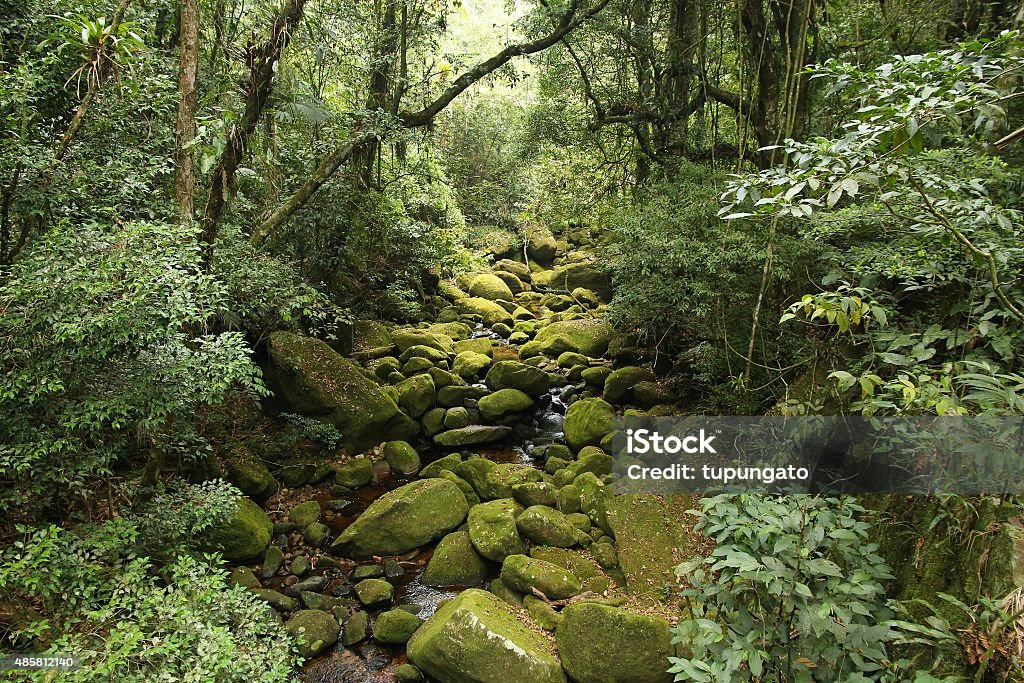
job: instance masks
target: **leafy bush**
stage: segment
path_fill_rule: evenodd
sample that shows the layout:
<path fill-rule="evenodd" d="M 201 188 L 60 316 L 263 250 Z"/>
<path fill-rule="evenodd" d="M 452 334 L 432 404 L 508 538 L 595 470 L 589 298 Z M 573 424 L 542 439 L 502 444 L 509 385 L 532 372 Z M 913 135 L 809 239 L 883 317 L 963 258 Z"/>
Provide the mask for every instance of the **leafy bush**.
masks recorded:
<path fill-rule="evenodd" d="M 691 647 L 690 658 L 673 658 L 670 671 L 680 680 L 728 682 L 733 681 L 855 681 L 892 680 L 886 646 L 900 635 L 885 619 L 892 616 L 885 604 L 882 581 L 892 578 L 875 545 L 867 541 L 870 524 L 863 520 L 866 511 L 851 498 L 841 499 L 803 495 L 775 498 L 740 493 L 702 499 L 703 515 L 696 528 L 715 540 L 716 546 L 710 555 L 678 566 L 676 572 L 692 586 L 684 590 L 690 614 L 675 628 L 676 640 Z"/>
<path fill-rule="evenodd" d="M 159 493 L 141 508 L 97 526 L 83 527 L 74 533 L 52 526 L 37 529 L 19 528 L 24 538 L 0 554 L 0 586 L 6 599 L 34 607 L 35 618 L 18 634 L 24 638 L 41 637 L 39 642 L 48 644 L 42 654 L 77 654 L 83 668 L 62 674 L 62 680 L 75 681 L 286 681 L 296 662 L 290 640 L 269 608 L 244 587 L 229 585 L 216 556 L 195 557 L 187 552 L 190 539 L 231 512 L 238 499 L 238 490 L 221 483 L 209 482 L 200 486 L 182 485 Z M 154 566 L 146 552 L 159 551 L 169 564 Z"/>
<path fill-rule="evenodd" d="M 158 450 L 176 419 L 188 425 L 199 405 L 218 403 L 228 389 L 238 386 L 256 393 L 266 392 L 242 333 L 213 331 L 211 323 L 229 300 L 222 282 L 202 271 L 196 233 L 177 226 L 137 222 L 118 228 L 63 223 L 38 241 L 12 268 L 0 287 L 0 415 L 0 509 L 29 504 L 44 506 L 85 492 L 92 479 L 108 473 L 115 459 L 141 446 L 142 453 Z"/>

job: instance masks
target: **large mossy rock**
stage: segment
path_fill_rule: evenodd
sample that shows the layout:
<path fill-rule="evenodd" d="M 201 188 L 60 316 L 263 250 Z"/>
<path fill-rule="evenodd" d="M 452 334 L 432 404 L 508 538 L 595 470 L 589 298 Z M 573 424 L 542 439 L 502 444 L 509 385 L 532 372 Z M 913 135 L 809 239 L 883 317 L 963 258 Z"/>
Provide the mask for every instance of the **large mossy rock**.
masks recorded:
<path fill-rule="evenodd" d="M 252 498 L 257 501 L 264 501 L 278 491 L 278 484 L 265 464 L 246 447 L 239 445 L 223 458 L 223 464 L 227 480 L 238 488 L 243 494 Z"/>
<path fill-rule="evenodd" d="M 379 615 L 373 627 L 373 637 L 380 642 L 390 644 L 405 644 L 421 625 L 422 621 L 419 617 L 401 609 L 396 609 L 384 612 Z"/>
<path fill-rule="evenodd" d="M 641 382 L 652 382 L 656 379 L 653 372 L 645 368 L 634 366 L 626 366 L 613 371 L 609 374 L 605 380 L 603 391 L 603 397 L 606 401 L 618 403 L 631 399 L 634 387 Z"/>
<path fill-rule="evenodd" d="M 302 643 L 297 646 L 301 655 L 307 658 L 312 657 L 322 652 L 339 640 L 340 626 L 336 619 L 329 613 L 324 611 L 311 609 L 300 611 L 286 622 L 285 630 L 295 638 L 301 637 Z"/>
<path fill-rule="evenodd" d="M 452 368 L 453 372 L 459 376 L 465 378 L 469 378 L 474 377 L 491 365 L 491 358 L 484 354 L 471 351 L 465 351 L 460 353 L 455 357 Z"/>
<path fill-rule="evenodd" d="M 613 334 L 612 327 L 600 319 L 584 318 L 554 322 L 538 331 L 534 340 L 536 347 L 545 354 L 556 358 L 567 351 L 576 352 L 592 358 L 598 358 L 605 354 Z"/>
<path fill-rule="evenodd" d="M 473 546 L 467 531 L 456 531 L 445 536 L 437 546 L 421 578 L 421 583 L 428 586 L 449 586 L 453 585 L 472 586 L 481 584 L 487 576 L 487 564 Z"/>
<path fill-rule="evenodd" d="M 262 554 L 269 544 L 272 536 L 273 523 L 267 514 L 251 499 L 242 497 L 239 501 L 233 513 L 211 528 L 205 535 L 206 546 L 222 553 L 224 559 L 233 562 L 242 562 L 255 559 Z"/>
<path fill-rule="evenodd" d="M 514 294 L 504 280 L 493 274 L 486 273 L 478 275 L 474 278 L 470 287 L 470 293 L 473 297 L 477 297 L 493 301 L 503 300 L 504 301 L 512 301 Z"/>
<path fill-rule="evenodd" d="M 605 302 L 611 301 L 613 290 L 611 274 L 606 268 L 592 262 L 566 264 L 553 269 L 549 283 L 549 287 L 572 291 L 579 287 L 593 291 Z"/>
<path fill-rule="evenodd" d="M 589 602 L 577 602 L 562 609 L 562 619 L 556 630 L 556 640 L 563 667 L 572 679 L 578 683 L 670 683 L 673 679 L 672 674 L 667 673 L 669 657 L 675 654 L 671 641 L 672 637 L 669 622 L 661 616 L 634 613 L 620 608 Z"/>
<path fill-rule="evenodd" d="M 537 544 L 558 547 L 570 547 L 577 544 L 579 537 L 579 532 L 566 518 L 564 514 L 550 507 L 543 505 L 534 505 L 526 509 L 516 520 L 517 527 L 522 535 Z"/>
<path fill-rule="evenodd" d="M 544 227 L 535 225 L 530 225 L 523 228 L 523 232 L 526 243 L 527 254 L 532 259 L 545 266 L 550 266 L 554 260 L 557 250 L 557 243 L 551 231 Z"/>
<path fill-rule="evenodd" d="M 692 530 L 694 515 L 690 514 L 694 507 L 692 499 L 686 495 L 659 495 L 625 494 L 606 500 L 607 520 L 615 538 L 619 564 L 627 582 L 627 591 L 641 601 L 653 603 L 660 601 L 666 588 L 675 584 L 674 569 L 677 565 L 694 557 L 702 551 Z M 583 475 L 582 479 L 593 475 Z"/>
<path fill-rule="evenodd" d="M 579 400 L 571 405 L 567 411 L 563 426 L 566 444 L 572 449 L 577 451 L 587 446 L 598 446 L 605 435 L 612 431 L 615 415 L 614 408 L 604 400 L 596 398 Z"/>
<path fill-rule="evenodd" d="M 323 341 L 286 332 L 273 332 L 268 341 L 269 363 L 267 377 L 270 384 L 295 412 L 330 422 L 341 432 L 344 445 L 352 452 L 360 452 L 387 440 L 411 438 L 419 432 L 419 424 L 400 411 L 394 400 L 364 374 L 359 366 L 340 356 Z"/>
<path fill-rule="evenodd" d="M 414 418 L 419 418 L 428 410 L 433 407 L 436 400 L 436 390 L 433 380 L 429 374 L 420 374 L 409 378 L 399 383 L 396 387 L 398 394 L 398 405 L 409 415 Z"/>
<path fill-rule="evenodd" d="M 508 683 L 512 681 L 535 683 L 565 683 L 566 679 L 558 658 L 552 654 L 550 645 L 546 638 L 523 624 L 508 605 L 490 593 L 477 589 L 469 589 L 445 604 L 417 630 L 407 644 L 409 659 L 425 673 L 443 683 Z"/>
<path fill-rule="evenodd" d="M 480 316 L 484 323 L 489 326 L 501 323 L 512 325 L 513 321 L 511 314 L 500 305 L 490 300 L 479 297 L 470 297 L 456 302 L 456 305 L 462 313 Z"/>
<path fill-rule="evenodd" d="M 415 328 L 405 328 L 392 332 L 393 341 L 400 353 L 404 353 L 410 348 L 416 346 L 428 346 L 447 354 L 453 350 L 454 340 L 449 336 Z"/>
<path fill-rule="evenodd" d="M 513 388 L 531 396 L 540 396 L 548 391 L 550 384 L 550 378 L 546 372 L 536 367 L 512 360 L 506 360 L 495 363 L 488 372 L 485 379 L 487 386 L 493 390 Z"/>
<path fill-rule="evenodd" d="M 534 405 L 533 399 L 527 394 L 517 389 L 506 387 L 480 399 L 478 405 L 481 415 L 488 420 L 499 420 L 507 416 L 521 414 L 531 409 Z"/>
<path fill-rule="evenodd" d="M 393 555 L 409 551 L 441 537 L 459 526 L 466 518 L 468 507 L 465 497 L 455 484 L 444 479 L 432 478 L 415 481 L 393 490 L 375 501 L 343 532 L 331 546 L 331 553 L 358 559 L 379 555 Z"/>
<path fill-rule="evenodd" d="M 512 428 L 505 426 L 470 425 L 465 427 L 450 430 L 439 433 L 434 436 L 434 443 L 448 447 L 457 447 L 501 441 L 511 434 Z"/>
<path fill-rule="evenodd" d="M 580 581 L 568 571 L 554 564 L 522 554 L 508 556 L 503 563 L 501 573 L 501 580 L 507 586 L 521 593 L 528 595 L 538 591 L 549 599 L 555 600 L 566 599 L 579 594 L 582 589 Z"/>
<path fill-rule="evenodd" d="M 470 509 L 468 517 L 468 532 L 473 545 L 479 554 L 485 558 L 497 562 L 502 562 L 507 556 L 526 553 L 526 546 L 519 534 L 516 522 L 517 517 L 522 513 L 523 509 L 514 499 L 500 499 L 477 505 Z"/>

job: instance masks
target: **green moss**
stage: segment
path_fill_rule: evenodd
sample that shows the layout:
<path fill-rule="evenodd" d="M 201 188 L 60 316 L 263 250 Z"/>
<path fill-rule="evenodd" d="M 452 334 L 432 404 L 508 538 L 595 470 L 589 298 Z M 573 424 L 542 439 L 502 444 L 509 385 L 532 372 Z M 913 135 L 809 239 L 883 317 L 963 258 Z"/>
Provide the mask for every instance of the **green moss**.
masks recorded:
<path fill-rule="evenodd" d="M 669 657 L 675 654 L 671 641 L 671 634 L 669 622 L 662 617 L 638 614 L 614 607 L 595 603 L 579 602 L 567 606 L 562 612 L 563 618 L 556 631 L 556 640 L 564 668 L 576 683 L 606 683 L 610 681 L 632 681 L 638 683 L 668 683 L 674 679 L 667 671 Z"/>
<path fill-rule="evenodd" d="M 221 552 L 226 560 L 240 562 L 254 559 L 261 555 L 270 543 L 273 527 L 273 523 L 263 510 L 254 502 L 247 498 L 241 498 L 233 514 L 215 526 L 207 532 L 205 545 L 213 550 Z"/>

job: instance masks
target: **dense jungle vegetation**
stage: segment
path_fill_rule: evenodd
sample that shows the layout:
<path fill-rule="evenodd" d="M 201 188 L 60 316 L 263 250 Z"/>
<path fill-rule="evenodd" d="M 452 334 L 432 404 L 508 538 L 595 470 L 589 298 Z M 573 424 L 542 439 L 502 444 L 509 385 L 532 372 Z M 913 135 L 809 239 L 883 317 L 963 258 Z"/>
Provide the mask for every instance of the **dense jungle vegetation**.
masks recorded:
<path fill-rule="evenodd" d="M 7 670 L 12 679 L 87 681 L 917 681 L 1024 681 L 1024 532 L 1020 496 L 615 496 L 610 443 L 614 417 L 636 415 L 1014 416 L 1024 414 L 1024 108 L 1024 3 L 952 0 L 0 0 L 0 653 L 77 655 L 74 671 Z"/>

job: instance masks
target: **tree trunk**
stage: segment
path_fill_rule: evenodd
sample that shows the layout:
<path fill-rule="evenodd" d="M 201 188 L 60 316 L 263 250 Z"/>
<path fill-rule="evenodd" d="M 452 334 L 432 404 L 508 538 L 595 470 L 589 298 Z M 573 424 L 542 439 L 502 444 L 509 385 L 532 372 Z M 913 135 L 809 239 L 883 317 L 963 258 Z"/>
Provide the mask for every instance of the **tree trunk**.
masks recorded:
<path fill-rule="evenodd" d="M 235 191 L 235 175 L 243 160 L 248 141 L 255 131 L 272 93 L 276 67 L 301 18 L 306 0 L 288 0 L 281 12 L 274 20 L 268 40 L 260 46 L 249 47 L 246 57 L 250 65 L 249 81 L 246 87 L 246 106 L 241 122 L 233 128 L 229 134 L 225 150 L 213 172 L 210 191 L 202 218 L 202 240 L 205 244 L 204 265 L 208 269 L 212 259 L 212 251 L 224 210 Z"/>
<path fill-rule="evenodd" d="M 194 155 L 190 146 L 196 135 L 195 119 L 197 104 L 197 74 L 199 50 L 198 46 L 200 19 L 199 0 L 181 0 L 179 80 L 179 99 L 175 135 L 175 164 L 176 168 L 175 189 L 179 220 L 182 225 L 191 225 L 193 221 L 194 191 L 195 180 Z"/>

